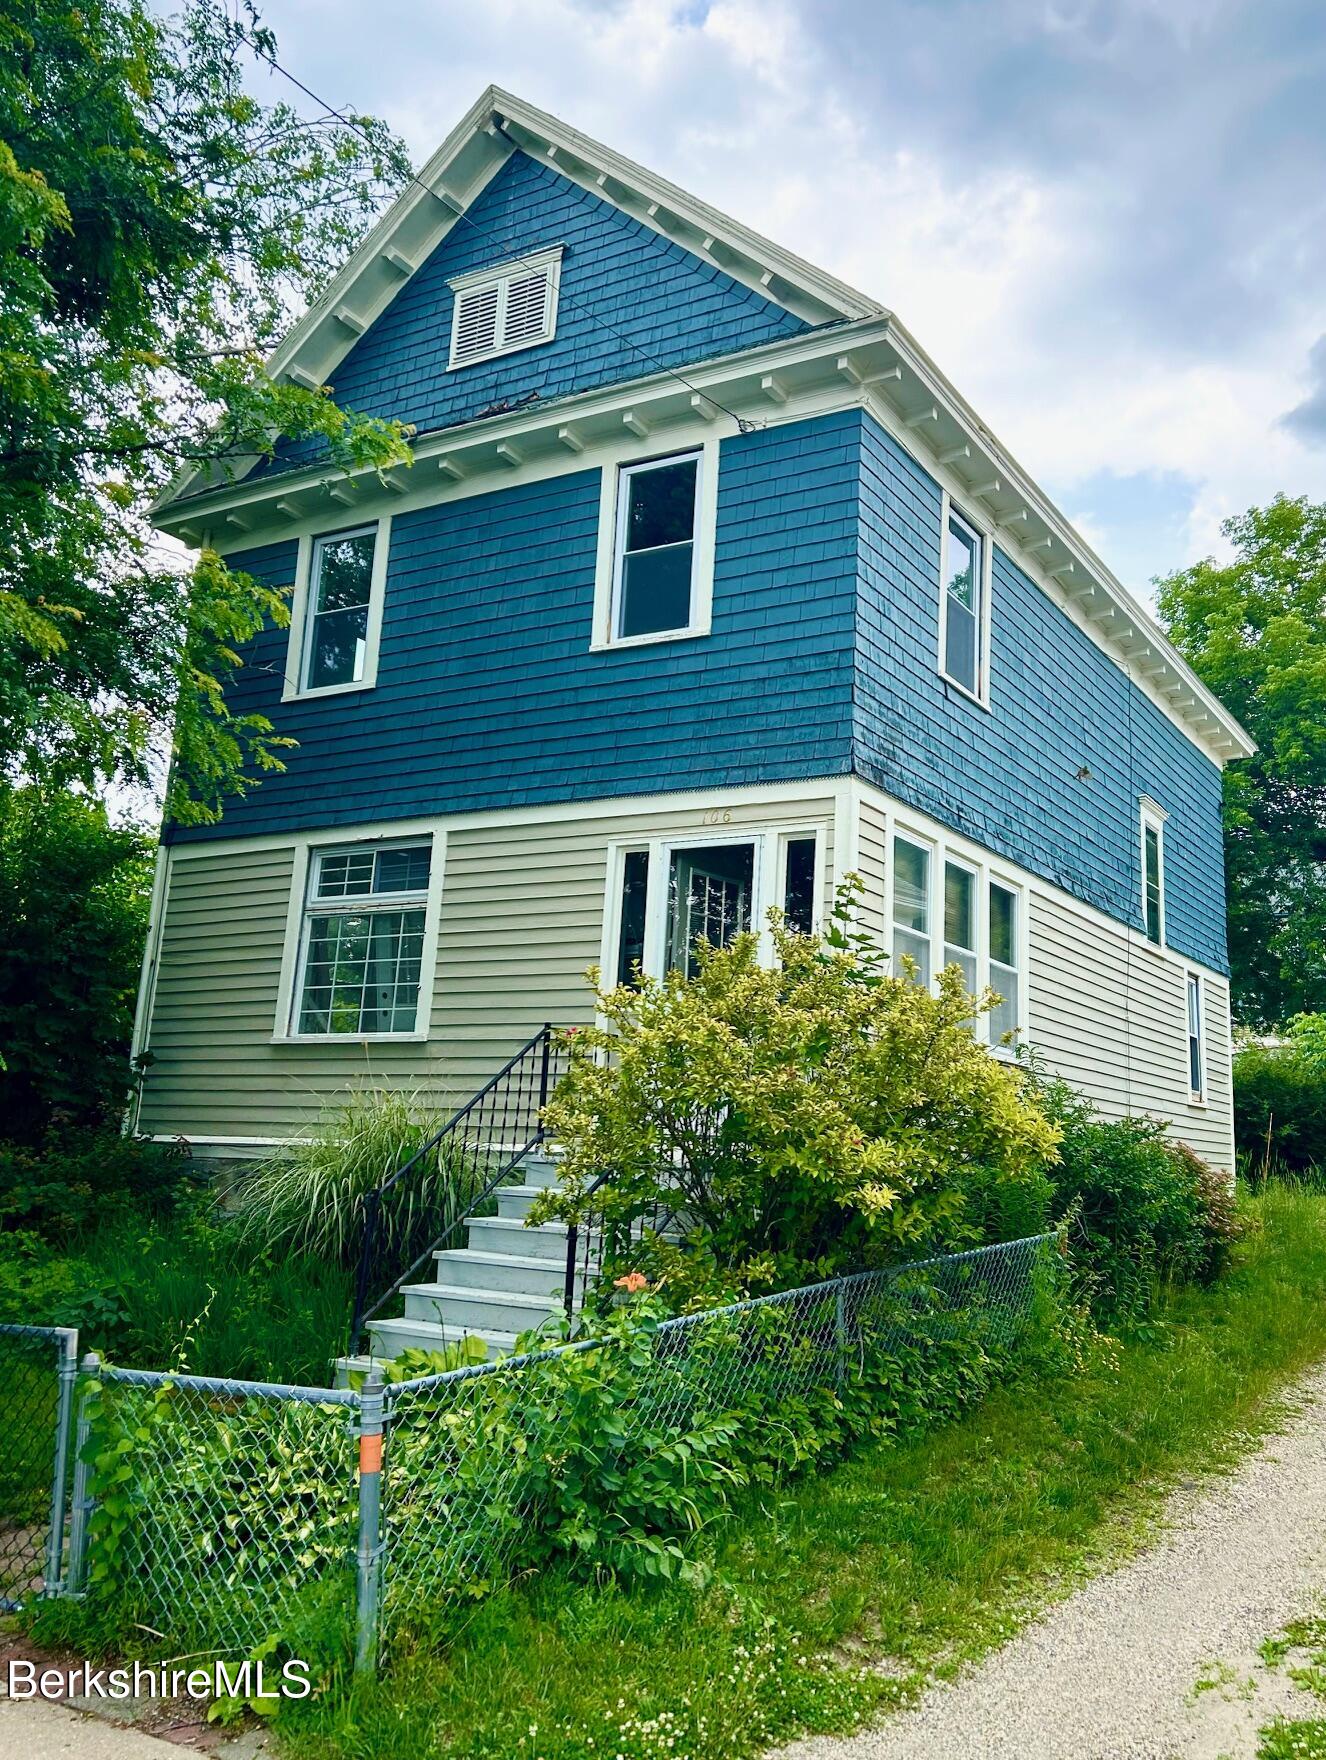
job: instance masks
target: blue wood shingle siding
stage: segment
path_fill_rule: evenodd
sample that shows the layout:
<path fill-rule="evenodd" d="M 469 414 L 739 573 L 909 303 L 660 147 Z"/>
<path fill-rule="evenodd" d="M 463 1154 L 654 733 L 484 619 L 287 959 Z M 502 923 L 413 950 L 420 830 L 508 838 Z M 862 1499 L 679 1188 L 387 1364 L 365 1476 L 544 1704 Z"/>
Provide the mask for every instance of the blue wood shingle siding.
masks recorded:
<path fill-rule="evenodd" d="M 1167 940 L 1182 954 L 1225 970 L 1219 771 L 1001 551 L 994 554 L 990 713 L 947 688 L 937 673 L 940 488 L 872 419 L 853 411 L 732 437 L 721 445 L 712 635 L 677 642 L 590 654 L 600 475 L 590 470 L 447 502 L 394 519 L 376 689 L 282 705 L 286 632 L 267 632 L 252 645 L 231 697 L 236 711 L 259 710 L 300 741 L 287 771 L 226 808 L 221 837 L 531 804 L 860 773 L 904 801 L 1119 919 L 1140 925 L 1138 794 L 1147 792 L 1165 808 Z M 293 542 L 230 557 L 274 584 L 293 580 Z"/>
<path fill-rule="evenodd" d="M 236 712 L 261 711 L 300 742 L 287 771 L 226 808 L 221 836 L 487 808 L 843 773 L 849 765 L 857 543 L 856 479 L 859 420 L 848 414 L 732 438 L 721 446 L 712 633 L 705 637 L 590 654 L 600 486 L 598 471 L 582 471 L 398 515 L 393 522 L 376 688 L 363 692 L 281 704 L 287 632 L 266 631 L 248 650 L 230 697 Z M 294 579 L 294 544 L 230 555 L 229 561 L 277 585 Z"/>
<path fill-rule="evenodd" d="M 336 401 L 363 413 L 412 423 L 423 433 L 466 422 L 502 400 L 546 399 L 648 376 L 661 368 L 693 363 L 796 334 L 810 328 L 805 322 L 553 170 L 517 152 L 334 371 Z M 564 246 L 555 337 L 550 343 L 448 371 L 453 302 L 448 280 L 559 244 Z M 316 457 L 317 441 L 282 444 L 276 462 L 290 466 Z"/>
<path fill-rule="evenodd" d="M 941 488 L 871 417 L 865 417 L 861 453 L 861 554 L 855 768 L 883 789 L 1113 916 L 1141 928 L 1139 794 L 1150 794 L 1170 815 L 1165 827 L 1166 940 L 1175 950 L 1218 970 L 1226 970 L 1220 771 L 1000 549 L 993 554 L 989 713 L 946 685 L 937 672 Z"/>

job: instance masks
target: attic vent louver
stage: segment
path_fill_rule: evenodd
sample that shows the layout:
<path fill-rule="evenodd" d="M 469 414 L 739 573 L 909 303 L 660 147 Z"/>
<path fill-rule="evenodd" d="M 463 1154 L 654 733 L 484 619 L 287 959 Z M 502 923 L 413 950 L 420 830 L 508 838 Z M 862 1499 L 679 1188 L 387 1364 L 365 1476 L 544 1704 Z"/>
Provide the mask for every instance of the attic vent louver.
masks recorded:
<path fill-rule="evenodd" d="M 515 262 L 458 277 L 449 283 L 455 295 L 449 367 L 454 368 L 552 340 L 555 330 L 562 249 L 558 246 Z"/>

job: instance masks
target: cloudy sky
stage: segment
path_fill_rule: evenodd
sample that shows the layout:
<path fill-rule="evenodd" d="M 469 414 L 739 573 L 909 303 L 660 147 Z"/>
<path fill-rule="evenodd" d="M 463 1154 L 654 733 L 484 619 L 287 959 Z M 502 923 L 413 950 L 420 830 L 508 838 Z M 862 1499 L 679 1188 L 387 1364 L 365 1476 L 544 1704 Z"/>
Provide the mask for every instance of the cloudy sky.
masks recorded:
<path fill-rule="evenodd" d="M 1280 490 L 1326 497 L 1326 5 L 1315 0 L 436 0 L 266 0 L 283 61 L 326 98 L 384 115 L 422 161 L 490 80 L 517 92 L 883 300 L 897 314 L 1129 585 L 1145 594 L 1150 577 L 1222 547 L 1220 520 Z"/>

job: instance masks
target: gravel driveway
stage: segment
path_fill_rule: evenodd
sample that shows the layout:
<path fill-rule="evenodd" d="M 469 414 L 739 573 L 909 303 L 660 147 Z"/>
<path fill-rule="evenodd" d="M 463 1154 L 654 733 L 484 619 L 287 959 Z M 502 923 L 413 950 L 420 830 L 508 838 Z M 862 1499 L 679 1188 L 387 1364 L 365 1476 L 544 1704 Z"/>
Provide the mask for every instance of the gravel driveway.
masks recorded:
<path fill-rule="evenodd" d="M 1252 1760 L 1259 1727 L 1276 1715 L 1326 1716 L 1326 1707 L 1262 1664 L 1256 1646 L 1295 1617 L 1317 1610 L 1326 1582 L 1326 1366 L 1300 1384 L 1293 1417 L 1234 1473 L 1173 1500 L 1165 1534 L 1142 1554 L 1072 1594 L 975 1669 L 927 1692 L 917 1706 L 850 1738 L 816 1738 L 783 1751 L 780 1760 L 1215 1760 Z M 1218 1683 L 1195 1692 L 1202 1679 Z"/>

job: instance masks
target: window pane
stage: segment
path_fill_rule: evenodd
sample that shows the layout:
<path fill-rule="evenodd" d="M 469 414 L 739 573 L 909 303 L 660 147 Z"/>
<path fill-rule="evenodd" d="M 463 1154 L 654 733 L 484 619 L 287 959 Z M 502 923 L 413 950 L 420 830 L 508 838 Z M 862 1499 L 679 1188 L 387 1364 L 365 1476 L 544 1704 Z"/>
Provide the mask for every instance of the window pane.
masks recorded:
<path fill-rule="evenodd" d="M 1160 842 L 1158 829 L 1148 824 L 1144 829 L 1145 873 L 1144 892 L 1145 914 L 1145 931 L 1148 939 L 1157 944 L 1161 942 L 1161 919 Z"/>
<path fill-rule="evenodd" d="M 1201 987 L 1199 978 L 1189 976 L 1187 986 L 1187 1000 L 1190 1088 L 1193 1095 L 1199 1097 L 1203 1096 L 1204 1082 L 1201 1007 Z"/>
<path fill-rule="evenodd" d="M 341 898 L 368 894 L 373 890 L 374 851 L 366 850 L 328 852 L 320 855 L 316 896 L 323 898 Z"/>
<path fill-rule="evenodd" d="M 991 963 L 1007 967 L 1016 966 L 1016 894 L 992 881 L 989 888 L 989 950 Z"/>
<path fill-rule="evenodd" d="M 633 983 L 643 962 L 646 919 L 648 856 L 646 851 L 630 851 L 624 857 L 616 981 L 620 984 Z"/>
<path fill-rule="evenodd" d="M 633 471 L 628 478 L 626 530 L 624 536 L 624 549 L 629 552 L 692 540 L 694 533 L 695 499 L 698 459 L 691 458 L 653 468 Z"/>
<path fill-rule="evenodd" d="M 907 976 L 903 961 L 905 956 L 910 956 L 915 962 L 914 981 L 927 987 L 930 980 L 931 951 L 929 938 L 900 927 L 894 927 L 894 962 L 893 975 L 897 977 Z"/>
<path fill-rule="evenodd" d="M 309 916 L 307 928 L 307 947 L 299 1021 L 299 1032 L 359 1034 L 415 1030 L 420 980 L 424 913 L 417 909 Z"/>
<path fill-rule="evenodd" d="M 950 596 L 949 613 L 951 617 L 955 604 L 972 613 L 976 611 L 980 565 L 979 544 L 976 538 L 957 521 L 950 521 L 947 554 L 948 576 L 947 589 Z"/>
<path fill-rule="evenodd" d="M 754 845 L 746 843 L 673 851 L 669 875 L 667 969 L 682 969 L 691 976 L 697 968 L 694 952 L 695 942 L 701 938 L 716 946 L 724 946 L 750 927 L 754 869 Z"/>
<path fill-rule="evenodd" d="M 427 845 L 376 851 L 375 890 L 380 893 L 426 890 L 429 882 L 431 850 Z"/>
<path fill-rule="evenodd" d="M 367 605 L 369 601 L 375 535 L 371 531 L 354 535 L 322 541 L 317 550 L 318 591 L 316 597 L 316 608 L 319 613 Z"/>
<path fill-rule="evenodd" d="M 969 871 L 948 862 L 945 869 L 945 898 L 944 934 L 946 943 L 967 951 L 975 950 L 974 909 L 975 876 Z"/>
<path fill-rule="evenodd" d="M 927 934 L 929 926 L 928 907 L 929 856 L 927 851 L 902 839 L 895 839 L 894 852 L 893 918 L 896 926 Z"/>
<path fill-rule="evenodd" d="M 977 667 L 977 620 L 973 614 L 957 607 L 951 599 L 948 608 L 945 636 L 944 670 L 950 679 L 975 694 L 978 686 Z"/>
<path fill-rule="evenodd" d="M 997 1046 L 1005 1034 L 1016 1031 L 1018 1027 L 1019 997 L 1019 977 L 1015 970 L 997 963 L 991 958 L 989 984 L 998 993 L 1000 1000 L 991 1011 L 989 1017 L 989 1030 L 991 1043 Z"/>
<path fill-rule="evenodd" d="M 314 617 L 307 683 L 309 688 L 356 681 L 363 676 L 368 612 L 366 607 L 322 613 Z"/>
<path fill-rule="evenodd" d="M 691 588 L 693 545 L 688 542 L 665 548 L 626 555 L 622 560 L 621 595 L 618 635 L 624 637 L 686 629 L 691 621 Z"/>
<path fill-rule="evenodd" d="M 815 870 L 816 866 L 816 840 L 811 838 L 789 840 L 786 846 L 786 872 L 783 905 L 787 928 L 808 935 L 813 927 Z"/>

